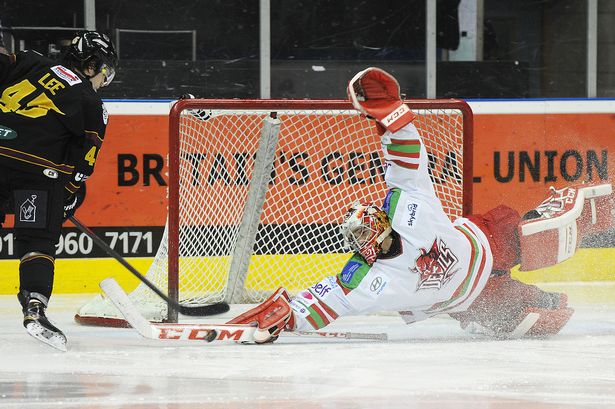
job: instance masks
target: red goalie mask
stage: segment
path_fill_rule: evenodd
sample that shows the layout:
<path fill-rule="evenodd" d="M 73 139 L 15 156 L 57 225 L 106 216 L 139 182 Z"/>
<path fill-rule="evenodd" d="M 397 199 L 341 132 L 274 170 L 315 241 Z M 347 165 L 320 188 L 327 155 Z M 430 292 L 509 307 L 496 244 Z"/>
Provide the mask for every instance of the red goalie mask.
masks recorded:
<path fill-rule="evenodd" d="M 369 265 L 373 264 L 381 251 L 381 243 L 392 231 L 391 224 L 386 213 L 377 206 L 369 204 L 363 204 L 355 203 L 346 214 L 341 225 L 341 230 L 346 246 L 352 250 L 361 254 Z"/>

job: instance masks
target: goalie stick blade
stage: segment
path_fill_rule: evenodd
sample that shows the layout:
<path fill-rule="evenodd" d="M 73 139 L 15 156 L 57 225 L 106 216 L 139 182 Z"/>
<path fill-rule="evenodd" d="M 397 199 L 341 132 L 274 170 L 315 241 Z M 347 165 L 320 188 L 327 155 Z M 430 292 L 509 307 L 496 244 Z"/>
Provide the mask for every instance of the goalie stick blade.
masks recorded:
<path fill-rule="evenodd" d="M 204 343 L 219 341 L 247 343 L 254 343 L 253 335 L 256 327 L 243 325 L 223 324 L 153 324 L 146 320 L 132 303 L 124 291 L 113 278 L 108 278 L 100 283 L 100 287 L 122 314 L 130 325 L 142 336 L 149 339 L 184 341 L 197 341 Z"/>
<path fill-rule="evenodd" d="M 103 291 L 125 318 L 128 323 L 141 335 L 146 338 L 152 338 L 153 336 L 152 325 L 143 316 L 132 303 L 125 292 L 113 278 L 107 278 L 100 283 L 100 286 Z"/>
<path fill-rule="evenodd" d="M 254 338 L 255 326 L 251 326 L 238 324 L 166 324 L 153 324 L 156 339 L 165 340 L 211 342 L 229 342 L 247 344 L 251 344 L 255 343 Z"/>

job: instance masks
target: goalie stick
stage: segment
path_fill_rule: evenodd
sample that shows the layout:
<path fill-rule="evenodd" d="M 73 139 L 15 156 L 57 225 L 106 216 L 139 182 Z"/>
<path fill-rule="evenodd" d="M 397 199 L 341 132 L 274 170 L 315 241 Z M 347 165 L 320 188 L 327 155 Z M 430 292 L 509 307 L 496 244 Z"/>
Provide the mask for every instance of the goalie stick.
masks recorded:
<path fill-rule="evenodd" d="M 153 324 L 146 320 L 143 316 L 132 303 L 125 292 L 113 278 L 109 278 L 101 281 L 100 286 L 103 291 L 125 318 L 128 323 L 142 336 L 149 339 L 176 340 L 187 340 L 211 342 L 215 340 L 230 340 L 238 342 L 251 342 L 253 339 L 253 334 L 256 328 L 251 326 L 223 324 L 218 325 L 200 324 Z"/>
<path fill-rule="evenodd" d="M 242 343 L 254 343 L 253 335 L 257 328 L 256 326 L 236 324 L 179 324 L 175 323 L 163 324 L 151 323 L 145 319 L 132 303 L 124 291 L 113 278 L 107 278 L 100 283 L 101 289 L 123 315 L 128 323 L 143 337 L 149 339 L 196 341 L 205 342 L 222 341 Z M 356 339 L 386 341 L 388 334 L 340 332 L 326 332 L 296 331 L 289 334 L 307 337 Z"/>
<path fill-rule="evenodd" d="M 336 332 L 314 331 L 290 331 L 288 332 L 284 332 L 281 334 L 288 334 L 300 336 L 305 337 L 328 338 L 356 339 L 361 340 L 386 341 L 388 340 L 388 333 L 368 333 L 346 332 Z"/>
<path fill-rule="evenodd" d="M 97 245 L 109 255 L 114 258 L 149 288 L 161 298 L 168 303 L 169 307 L 175 309 L 181 314 L 189 316 L 207 316 L 221 314 L 227 312 L 230 308 L 227 303 L 221 302 L 208 305 L 196 306 L 186 306 L 182 305 L 176 301 L 171 299 L 140 273 L 117 252 L 114 250 L 103 240 L 90 229 L 73 216 L 69 216 L 69 220 L 82 232 L 92 239 Z"/>

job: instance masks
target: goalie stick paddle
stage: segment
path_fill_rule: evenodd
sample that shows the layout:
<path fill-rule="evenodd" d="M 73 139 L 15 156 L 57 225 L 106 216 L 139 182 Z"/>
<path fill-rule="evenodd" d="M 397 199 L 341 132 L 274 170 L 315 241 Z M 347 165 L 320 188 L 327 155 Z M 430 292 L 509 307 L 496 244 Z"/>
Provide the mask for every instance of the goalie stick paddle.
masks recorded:
<path fill-rule="evenodd" d="M 114 258 L 149 288 L 161 298 L 168 303 L 170 307 L 176 310 L 181 314 L 189 316 L 207 316 L 221 314 L 229 311 L 230 307 L 228 304 L 223 302 L 200 306 L 186 306 L 182 305 L 176 301 L 171 299 L 166 295 L 144 276 L 140 273 L 122 257 L 119 253 L 114 250 L 103 240 L 90 229 L 73 216 L 69 216 L 69 220 L 82 232 L 92 239 L 97 245 L 109 255 Z"/>
<path fill-rule="evenodd" d="M 100 286 L 105 294 L 119 310 L 130 325 L 143 337 L 148 339 L 186 341 L 215 342 L 230 342 L 246 344 L 254 343 L 254 333 L 257 329 L 257 326 L 236 324 L 191 324 L 173 323 L 161 324 L 148 322 L 130 300 L 124 291 L 112 277 L 101 281 Z M 387 333 L 364 333 L 309 331 L 283 332 L 283 333 L 302 337 L 348 339 L 382 341 L 387 341 Z"/>
<path fill-rule="evenodd" d="M 143 337 L 149 339 L 210 342 L 215 341 L 232 341 L 242 343 L 252 343 L 254 339 L 253 334 L 257 327 L 253 326 L 232 324 L 153 324 L 146 320 L 130 300 L 124 291 L 112 277 L 101 281 L 100 286 L 103 291 L 123 315 L 128 323 Z"/>

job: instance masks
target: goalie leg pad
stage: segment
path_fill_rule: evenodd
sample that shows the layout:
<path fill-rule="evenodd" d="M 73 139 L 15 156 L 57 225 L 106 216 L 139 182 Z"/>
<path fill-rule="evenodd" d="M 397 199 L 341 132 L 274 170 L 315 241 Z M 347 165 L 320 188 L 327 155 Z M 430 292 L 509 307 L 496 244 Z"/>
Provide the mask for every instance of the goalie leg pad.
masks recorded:
<path fill-rule="evenodd" d="M 583 210 L 578 220 L 579 233 L 582 238 L 592 234 L 604 231 L 609 229 L 615 227 L 615 195 L 611 184 L 602 184 L 600 185 L 592 185 L 578 188 L 584 195 L 584 203 Z"/>
<path fill-rule="evenodd" d="M 611 184 L 595 185 L 569 187 L 557 190 L 551 187 L 549 195 L 537 208 L 527 213 L 519 225 L 519 231 L 521 254 L 521 270 L 525 271 L 547 267 L 564 261 L 574 254 L 584 236 L 610 228 L 615 226 L 615 201 Z"/>
<path fill-rule="evenodd" d="M 536 322 L 525 335 L 528 337 L 544 337 L 557 334 L 570 319 L 574 312 L 573 308 L 563 307 L 562 308 L 552 309 L 528 308 L 525 313 L 527 314 L 532 313 L 539 313 L 539 318 Z"/>
<path fill-rule="evenodd" d="M 261 304 L 251 309 L 226 323 L 229 324 L 257 324 L 258 328 L 254 334 L 254 341 L 257 343 L 267 343 L 275 341 L 284 329 L 294 329 L 294 319 L 293 312 L 290 306 L 290 298 L 287 292 L 284 288 L 279 288 L 274 294 Z"/>
<path fill-rule="evenodd" d="M 490 277 L 485 288 L 471 306 L 463 312 L 450 315 L 459 321 L 462 328 L 472 327 L 472 323 L 489 330 L 485 333 L 495 336 L 504 336 L 513 332 L 529 313 L 535 312 L 541 316 L 527 331 L 526 336 L 544 336 L 557 333 L 565 324 L 574 311 L 567 307 L 567 294 L 546 292 L 533 285 L 529 285 L 513 279 L 507 274 Z"/>

